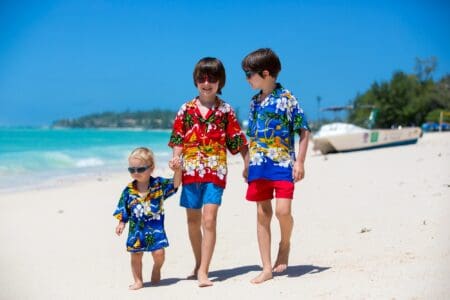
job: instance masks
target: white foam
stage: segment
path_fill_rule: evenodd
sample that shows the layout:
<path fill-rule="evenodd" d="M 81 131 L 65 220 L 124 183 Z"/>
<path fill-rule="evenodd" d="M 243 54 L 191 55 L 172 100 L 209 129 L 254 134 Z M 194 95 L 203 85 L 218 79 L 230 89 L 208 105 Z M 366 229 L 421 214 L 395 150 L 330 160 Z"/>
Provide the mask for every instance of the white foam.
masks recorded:
<path fill-rule="evenodd" d="M 75 166 L 79 168 L 90 167 L 104 165 L 105 163 L 101 159 L 97 158 L 85 158 L 87 159 L 82 159 L 75 162 Z"/>

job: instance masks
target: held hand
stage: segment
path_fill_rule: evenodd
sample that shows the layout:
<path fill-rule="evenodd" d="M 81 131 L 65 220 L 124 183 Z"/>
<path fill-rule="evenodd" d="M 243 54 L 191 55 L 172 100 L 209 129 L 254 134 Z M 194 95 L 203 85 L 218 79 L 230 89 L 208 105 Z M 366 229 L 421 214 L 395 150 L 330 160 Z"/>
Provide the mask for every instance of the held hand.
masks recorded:
<path fill-rule="evenodd" d="M 118 236 L 120 236 L 122 233 L 125 227 L 125 223 L 121 222 L 116 226 L 116 227 L 115 231 Z"/>
<path fill-rule="evenodd" d="M 174 171 L 181 168 L 181 159 L 178 157 L 174 157 L 169 161 L 169 165 L 170 169 Z"/>
<path fill-rule="evenodd" d="M 304 163 L 300 161 L 296 161 L 294 164 L 293 172 L 293 176 L 294 182 L 297 182 L 303 179 L 305 175 L 304 164 Z"/>

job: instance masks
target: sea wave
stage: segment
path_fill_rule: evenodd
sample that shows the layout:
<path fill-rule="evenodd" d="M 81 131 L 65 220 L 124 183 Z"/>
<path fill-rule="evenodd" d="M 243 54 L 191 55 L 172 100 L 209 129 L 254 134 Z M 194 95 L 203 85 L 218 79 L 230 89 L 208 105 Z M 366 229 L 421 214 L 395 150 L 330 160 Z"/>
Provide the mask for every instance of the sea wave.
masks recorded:
<path fill-rule="evenodd" d="M 172 154 L 171 149 L 166 145 L 169 138 L 170 132 L 160 131 L 136 131 L 126 130 L 122 131 L 96 130 L 70 130 L 38 129 L 0 129 L 0 190 L 5 187 L 20 182 L 24 185 L 28 181 L 34 184 L 45 179 L 53 179 L 62 176 L 76 176 L 101 172 L 105 173 L 117 171 L 126 171 L 128 154 L 135 148 L 141 146 L 151 147 L 155 155 L 156 167 L 164 169 Z"/>
<path fill-rule="evenodd" d="M 114 166 L 127 165 L 127 160 L 128 152 L 120 150 L 116 152 L 111 152 L 103 151 L 103 156 L 95 151 L 81 151 L 78 153 L 71 153 L 59 151 L 31 152 L 11 153 L 0 155 L 0 172 L 8 172 L 21 173 L 27 171 L 32 171 L 58 169 L 85 168 L 106 165 L 106 164 Z M 168 161 L 170 157 L 170 152 L 164 151 L 155 153 L 157 164 L 164 163 Z"/>
<path fill-rule="evenodd" d="M 101 158 L 97 157 L 77 157 L 71 154 L 58 151 L 47 151 L 43 152 L 31 152 L 13 153 L 5 154 L 0 156 L 0 170 L 16 173 L 22 173 L 28 171 L 33 171 L 59 169 L 67 169 L 79 167 L 86 167 L 104 164 Z"/>
<path fill-rule="evenodd" d="M 83 167 L 87 167 L 100 166 L 105 164 L 106 163 L 102 160 L 98 158 L 93 157 L 93 158 L 82 159 L 76 162 L 76 167 L 83 168 Z"/>

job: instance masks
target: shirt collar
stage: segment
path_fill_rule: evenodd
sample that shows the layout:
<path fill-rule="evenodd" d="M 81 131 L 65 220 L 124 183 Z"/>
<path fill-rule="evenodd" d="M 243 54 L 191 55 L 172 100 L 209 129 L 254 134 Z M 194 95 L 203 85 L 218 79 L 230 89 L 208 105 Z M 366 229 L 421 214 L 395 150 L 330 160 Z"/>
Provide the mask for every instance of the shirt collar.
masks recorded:
<path fill-rule="evenodd" d="M 140 196 L 139 192 L 137 188 L 137 180 L 134 180 L 128 184 L 128 188 L 130 193 L 131 194 L 135 195 Z M 155 179 L 152 177 L 150 177 L 148 188 L 149 190 L 152 185 Z"/>
<path fill-rule="evenodd" d="M 275 87 L 274 90 L 267 96 L 277 97 L 282 94 L 283 89 L 284 89 L 282 85 L 281 84 L 277 82 Z M 260 94 L 262 94 L 262 90 L 260 90 L 260 92 L 253 96 L 252 100 L 257 101 Z"/>
<path fill-rule="evenodd" d="M 224 102 L 218 95 L 214 104 L 214 105 L 211 109 L 211 110 L 215 110 L 222 106 L 224 103 Z M 187 108 L 194 109 L 198 106 L 196 105 L 197 101 L 199 101 L 197 96 L 187 103 Z"/>

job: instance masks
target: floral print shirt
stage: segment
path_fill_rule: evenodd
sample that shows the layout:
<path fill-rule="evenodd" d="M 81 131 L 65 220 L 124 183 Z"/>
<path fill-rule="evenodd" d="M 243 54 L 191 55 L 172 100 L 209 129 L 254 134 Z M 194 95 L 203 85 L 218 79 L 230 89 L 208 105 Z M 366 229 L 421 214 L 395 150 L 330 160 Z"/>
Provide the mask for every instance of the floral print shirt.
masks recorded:
<path fill-rule="evenodd" d="M 295 161 L 295 133 L 300 133 L 300 129 L 310 130 L 304 113 L 295 97 L 278 83 L 272 93 L 267 96 L 264 100 L 258 101 L 258 94 L 253 97 L 250 105 L 249 122 L 247 132 L 250 144 L 249 149 L 250 158 L 249 167 L 248 182 L 259 179 L 278 180 L 282 180 L 293 181 L 292 174 L 292 168 Z"/>
<path fill-rule="evenodd" d="M 227 149 L 233 154 L 238 153 L 247 143 L 245 135 L 242 131 L 236 117 L 232 107 L 221 99 L 217 97 L 215 105 L 209 111 L 204 118 L 197 107 L 198 97 L 194 99 L 184 104 L 178 112 L 174 122 L 172 134 L 169 143 L 170 147 L 179 146 L 183 147 L 182 154 L 183 163 L 182 172 L 182 180 L 183 184 L 210 182 L 215 184 L 223 188 L 226 186 L 227 164 Z"/>
<path fill-rule="evenodd" d="M 122 193 L 116 209 L 113 215 L 120 221 L 125 223 L 129 222 L 129 231 L 126 245 L 127 251 L 132 252 L 153 251 L 169 246 L 164 227 L 164 210 L 163 206 L 164 200 L 176 193 L 177 189 L 174 186 L 173 179 L 168 179 L 160 177 L 151 177 L 149 182 L 148 193 L 146 196 L 142 197 L 139 193 L 136 187 L 136 181 L 129 183 Z"/>

